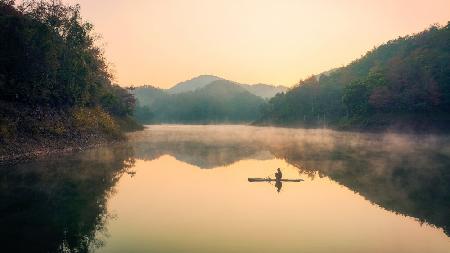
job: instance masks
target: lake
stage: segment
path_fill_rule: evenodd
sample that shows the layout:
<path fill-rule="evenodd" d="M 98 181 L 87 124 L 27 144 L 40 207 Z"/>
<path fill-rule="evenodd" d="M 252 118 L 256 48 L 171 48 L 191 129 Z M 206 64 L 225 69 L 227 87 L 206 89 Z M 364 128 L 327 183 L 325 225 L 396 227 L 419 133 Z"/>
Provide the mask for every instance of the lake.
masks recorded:
<path fill-rule="evenodd" d="M 0 168 L 0 236 L 4 252 L 244 252 L 386 252 L 399 253 L 428 252 L 433 253 L 450 252 L 450 136 L 337 132 L 324 129 L 313 130 L 242 126 L 202 126 L 160 125 L 147 126 L 145 130 L 129 134 L 128 142 L 71 154 L 53 156 L 41 160 Z M 274 177 L 277 168 L 282 168 L 283 178 L 304 180 L 300 182 L 285 182 L 280 185 L 268 182 L 248 182 L 248 178 Z"/>

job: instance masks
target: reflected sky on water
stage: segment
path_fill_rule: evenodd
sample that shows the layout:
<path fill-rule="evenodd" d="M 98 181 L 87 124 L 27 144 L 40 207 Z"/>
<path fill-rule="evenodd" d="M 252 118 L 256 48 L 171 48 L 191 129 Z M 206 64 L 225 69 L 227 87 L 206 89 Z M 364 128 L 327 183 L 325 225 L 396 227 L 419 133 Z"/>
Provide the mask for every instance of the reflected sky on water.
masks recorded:
<path fill-rule="evenodd" d="M 240 126 L 150 126 L 144 131 L 130 134 L 128 143 L 48 159 L 1 169 L 0 234 L 7 249 L 25 252 L 33 245 L 35 252 L 176 252 L 448 252 L 450 248 L 449 228 L 450 218 L 450 139 L 445 136 L 419 136 L 392 134 L 370 134 L 339 132 L 327 130 L 294 130 L 290 129 Z M 273 176 L 277 167 L 283 170 L 283 178 L 304 179 L 301 183 L 284 182 L 279 194 L 273 182 L 248 183 L 247 178 Z"/>

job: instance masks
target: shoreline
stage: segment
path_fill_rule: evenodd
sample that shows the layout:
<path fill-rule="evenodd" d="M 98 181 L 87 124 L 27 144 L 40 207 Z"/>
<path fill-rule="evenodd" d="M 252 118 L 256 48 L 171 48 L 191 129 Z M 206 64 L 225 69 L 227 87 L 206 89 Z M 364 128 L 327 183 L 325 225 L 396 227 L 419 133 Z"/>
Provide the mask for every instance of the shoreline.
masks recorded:
<path fill-rule="evenodd" d="M 128 138 L 127 134 L 122 138 L 114 139 L 108 138 L 100 134 L 91 134 L 82 136 L 68 138 L 56 139 L 47 138 L 39 140 L 24 138 L 6 143 L 2 143 L 3 147 L 0 146 L 0 166 L 5 166 L 35 160 L 44 159 L 52 155 L 79 152 L 90 149 L 118 143 L 126 141 Z M 436 129 L 425 131 L 407 131 L 393 128 L 379 129 L 359 129 L 337 128 L 329 127 L 325 128 L 288 125 L 272 124 L 233 124 L 233 126 L 267 127 L 291 129 L 305 129 L 309 130 L 318 129 L 324 129 L 341 132 L 348 132 L 372 134 L 385 133 L 389 133 L 423 135 L 448 135 L 449 131 L 436 131 Z M 144 129 L 150 126 L 173 125 L 202 126 L 206 124 L 150 124 L 144 125 Z M 229 125 L 227 124 L 207 124 L 208 126 L 215 125 Z"/>
<path fill-rule="evenodd" d="M 125 139 L 109 140 L 105 138 L 96 138 L 98 139 L 80 140 L 53 140 L 45 142 L 35 143 L 31 144 L 22 142 L 13 143 L 6 152 L 4 151 L 0 153 L 0 166 L 6 166 L 36 160 L 44 159 L 52 155 L 73 153 L 104 146 L 125 141 Z"/>

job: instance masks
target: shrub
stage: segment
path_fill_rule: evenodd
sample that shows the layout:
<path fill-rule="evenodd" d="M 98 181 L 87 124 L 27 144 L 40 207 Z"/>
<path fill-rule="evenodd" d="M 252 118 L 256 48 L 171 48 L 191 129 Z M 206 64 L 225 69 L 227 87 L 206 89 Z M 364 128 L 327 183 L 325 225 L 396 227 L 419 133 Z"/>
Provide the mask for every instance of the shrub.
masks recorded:
<path fill-rule="evenodd" d="M 112 117 L 101 108 L 99 107 L 89 108 L 77 107 L 72 110 L 72 114 L 73 122 L 74 127 L 83 133 L 103 133 L 107 135 L 107 137 L 114 138 L 118 138 L 122 136 L 120 129 L 118 125 Z"/>

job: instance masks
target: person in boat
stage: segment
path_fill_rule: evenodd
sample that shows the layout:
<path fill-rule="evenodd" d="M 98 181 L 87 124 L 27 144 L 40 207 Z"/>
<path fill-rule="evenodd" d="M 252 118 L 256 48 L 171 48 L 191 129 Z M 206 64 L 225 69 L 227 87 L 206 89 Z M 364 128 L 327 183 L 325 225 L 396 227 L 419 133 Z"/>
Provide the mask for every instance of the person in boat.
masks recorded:
<path fill-rule="evenodd" d="M 276 174 L 275 172 L 275 177 L 276 181 L 281 181 L 282 177 L 282 173 L 280 169 L 281 168 L 278 168 Z"/>
<path fill-rule="evenodd" d="M 281 182 L 282 177 L 282 173 L 280 169 L 281 168 L 278 168 L 276 173 L 275 174 L 275 180 L 276 178 L 275 186 L 277 189 L 278 194 L 281 190 L 282 186 L 282 180 Z"/>

